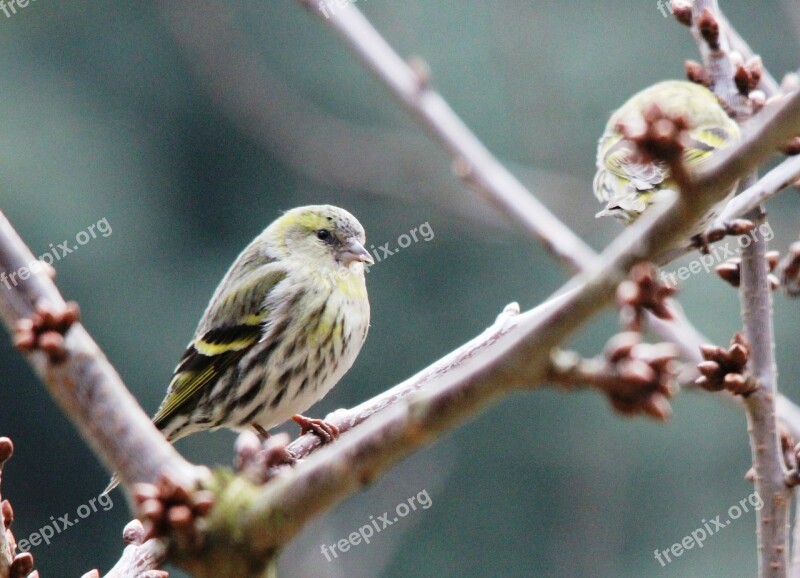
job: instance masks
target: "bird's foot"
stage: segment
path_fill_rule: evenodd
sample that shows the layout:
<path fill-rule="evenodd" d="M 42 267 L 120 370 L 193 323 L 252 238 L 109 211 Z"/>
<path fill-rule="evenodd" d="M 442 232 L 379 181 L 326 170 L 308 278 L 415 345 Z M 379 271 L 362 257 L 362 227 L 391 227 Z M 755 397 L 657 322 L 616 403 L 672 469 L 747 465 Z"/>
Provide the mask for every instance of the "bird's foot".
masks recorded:
<path fill-rule="evenodd" d="M 323 444 L 330 443 L 339 437 L 340 433 L 338 428 L 333 424 L 317 418 L 308 418 L 299 414 L 292 417 L 292 420 L 301 426 L 301 436 L 307 433 L 312 432 L 320 438 Z"/>
<path fill-rule="evenodd" d="M 261 441 L 267 441 L 270 437 L 269 432 L 257 423 L 252 423 L 252 426 L 255 430 L 261 440 Z"/>

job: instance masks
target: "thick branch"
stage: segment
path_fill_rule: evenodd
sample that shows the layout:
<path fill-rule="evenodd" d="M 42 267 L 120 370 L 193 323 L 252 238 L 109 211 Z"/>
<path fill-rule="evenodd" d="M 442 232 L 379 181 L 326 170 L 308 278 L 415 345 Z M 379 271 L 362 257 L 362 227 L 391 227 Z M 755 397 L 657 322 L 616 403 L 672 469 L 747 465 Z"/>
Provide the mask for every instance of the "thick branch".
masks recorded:
<path fill-rule="evenodd" d="M 65 333 L 64 344 L 67 355 L 64 361 L 54 360 L 40 351 L 34 351 L 26 357 L 54 398 L 76 426 L 97 455 L 110 470 L 117 471 L 125 482 L 156 481 L 162 473 L 188 483 L 198 475 L 197 469 L 184 460 L 156 429 L 123 384 L 119 376 L 82 325 L 75 323 Z M 67 311 L 67 305 L 58 290 L 20 238 L 4 215 L 0 212 L 0 270 L 7 274 L 31 271 L 30 277 L 13 284 L 0 285 L 0 318 L 12 332 L 18 322 L 32 318 L 44 303 L 57 312 Z"/>

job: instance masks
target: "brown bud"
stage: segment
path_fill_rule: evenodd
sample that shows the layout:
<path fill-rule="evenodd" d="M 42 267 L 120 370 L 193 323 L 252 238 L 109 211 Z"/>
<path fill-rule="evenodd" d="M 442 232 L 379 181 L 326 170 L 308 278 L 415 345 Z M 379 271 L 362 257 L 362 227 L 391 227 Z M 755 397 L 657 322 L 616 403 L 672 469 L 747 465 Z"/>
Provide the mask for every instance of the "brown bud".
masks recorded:
<path fill-rule="evenodd" d="M 755 228 L 755 224 L 751 221 L 746 219 L 735 219 L 726 223 L 726 230 L 728 234 L 737 236 L 747 234 Z"/>
<path fill-rule="evenodd" d="M 177 530 L 189 529 L 192 526 L 193 516 L 191 509 L 186 505 L 177 505 L 170 508 L 168 512 L 168 518 L 171 526 Z"/>
<path fill-rule="evenodd" d="M 721 364 L 725 363 L 727 356 L 727 352 L 721 347 L 709 344 L 701 344 L 700 347 L 701 353 L 704 359 L 717 362 Z"/>
<path fill-rule="evenodd" d="M 746 364 L 748 359 L 749 353 L 748 349 L 742 345 L 737 343 L 733 345 L 729 348 L 728 353 L 730 357 L 730 363 L 734 365 L 739 368 L 743 368 Z"/>
<path fill-rule="evenodd" d="M 605 347 L 605 357 L 612 363 L 616 363 L 630 356 L 630 352 L 634 346 L 641 342 L 641 333 L 630 331 L 628 332 L 622 332 L 612 337 L 607 343 Z"/>
<path fill-rule="evenodd" d="M 684 64 L 684 68 L 687 79 L 692 82 L 698 84 L 708 87 L 710 83 L 708 76 L 705 69 L 702 64 L 692 60 L 686 60 Z"/>
<path fill-rule="evenodd" d="M 662 395 L 656 394 L 652 394 L 645 402 L 643 408 L 646 413 L 652 417 L 661 421 L 666 421 L 670 419 L 672 415 L 672 409 L 668 399 Z"/>
<path fill-rule="evenodd" d="M 215 496 L 211 491 L 201 490 L 194 493 L 192 497 L 193 511 L 199 516 L 204 516 L 213 508 Z"/>
<path fill-rule="evenodd" d="M 725 281 L 734 287 L 740 287 L 740 269 L 739 265 L 729 261 L 719 265 L 715 268 L 715 272 Z"/>
<path fill-rule="evenodd" d="M 744 376 L 738 373 L 728 373 L 725 377 L 723 381 L 726 390 L 730 391 L 732 393 L 740 395 L 744 395 L 752 392 L 754 387 L 746 380 Z"/>
<path fill-rule="evenodd" d="M 721 379 L 710 379 L 705 376 L 700 376 L 695 380 L 695 384 L 704 389 L 711 392 L 716 392 L 721 391 L 724 387 Z"/>
<path fill-rule="evenodd" d="M 750 73 L 742 64 L 736 67 L 734 75 L 734 81 L 741 95 L 747 95 L 750 91 L 750 86 L 752 81 Z"/>
<path fill-rule="evenodd" d="M 162 517 L 164 509 L 162 503 L 158 500 L 146 500 L 139 507 L 141 517 L 149 520 L 158 521 Z"/>
<path fill-rule="evenodd" d="M 691 26 L 692 22 L 692 5 L 682 0 L 671 0 L 671 10 L 676 19 L 682 24 L 686 26 Z"/>
<path fill-rule="evenodd" d="M 698 369 L 702 375 L 710 379 L 718 378 L 722 377 L 721 373 L 722 373 L 720 366 L 716 362 L 712 361 L 703 361 L 697 365 Z"/>
<path fill-rule="evenodd" d="M 777 276 L 773 275 L 775 274 L 770 273 L 769 275 L 768 273 L 768 280 L 770 287 L 771 290 L 773 291 L 777 290 L 780 286 L 781 285 L 780 281 Z"/>
<path fill-rule="evenodd" d="M 705 8 L 698 18 L 698 28 L 703 38 L 706 42 L 711 50 L 715 51 L 719 50 L 719 25 L 716 19 L 709 9 Z"/>
<path fill-rule="evenodd" d="M 424 90 L 430 86 L 431 76 L 431 71 L 430 67 L 422 57 L 414 55 L 408 59 L 408 64 L 414 74 L 417 81 L 419 90 Z"/>
<path fill-rule="evenodd" d="M 9 574 L 9 578 L 27 578 L 27 577 L 33 569 L 34 561 L 32 554 L 26 552 L 17 555 L 12 562 Z"/>
<path fill-rule="evenodd" d="M 643 387 L 656 381 L 656 373 L 648 364 L 640 360 L 635 359 L 628 362 L 623 366 L 620 377 L 625 381 L 636 387 Z"/>
<path fill-rule="evenodd" d="M 763 64 L 761 58 L 758 56 L 754 56 L 745 65 L 751 77 L 751 84 L 748 92 L 756 89 L 760 82 L 763 75 Z"/>
<path fill-rule="evenodd" d="M 780 258 L 780 254 L 778 250 L 773 250 L 767 252 L 765 256 L 769 267 L 769 272 L 774 272 Z"/>
<path fill-rule="evenodd" d="M 10 438 L 6 437 L 0 437 L 0 466 L 5 462 L 12 457 L 14 449 L 13 443 Z"/>
<path fill-rule="evenodd" d="M 136 483 L 132 489 L 134 498 L 137 504 L 142 504 L 145 500 L 158 499 L 159 493 L 155 485 L 147 483 Z"/>
<path fill-rule="evenodd" d="M 138 519 L 134 519 L 126 525 L 123 531 L 123 539 L 126 544 L 138 545 L 143 543 L 145 533 L 143 525 Z"/>

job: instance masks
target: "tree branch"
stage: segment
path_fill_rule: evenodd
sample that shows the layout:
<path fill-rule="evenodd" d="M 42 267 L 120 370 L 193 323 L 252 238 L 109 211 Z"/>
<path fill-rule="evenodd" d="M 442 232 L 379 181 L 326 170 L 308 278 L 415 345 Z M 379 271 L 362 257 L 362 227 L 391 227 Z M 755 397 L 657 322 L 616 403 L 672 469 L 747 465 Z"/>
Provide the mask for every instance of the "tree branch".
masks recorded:
<path fill-rule="evenodd" d="M 795 184 L 800 177 L 800 155 L 789 157 L 758 180 L 754 185 L 748 187 L 729 201 L 721 213 L 711 224 L 708 229 L 722 228 L 725 222 L 736 218 L 743 217 L 780 192 Z"/>
<path fill-rule="evenodd" d="M 35 349 L 26 356 L 31 365 L 66 415 L 71 419 L 95 453 L 111 471 L 117 471 L 124 482 L 156 481 L 162 473 L 188 483 L 198 478 L 199 470 L 184 460 L 154 427 L 148 417 L 125 387 L 117 373 L 83 326 L 76 322 L 66 329 L 63 340 L 63 349 L 66 355 L 63 360 Z M 0 317 L 11 332 L 16 331 L 19 323 L 31 320 L 45 307 L 55 312 L 67 312 L 69 308 L 51 279 L 45 274 L 43 264 L 37 261 L 14 230 L 4 215 L 0 212 L 0 272 L 11 273 L 30 272 L 30 277 L 15 284 L 0 285 Z"/>
<path fill-rule="evenodd" d="M 248 542 L 261 551 L 272 551 L 294 535 L 307 520 L 337 502 L 414 449 L 469 417 L 503 393 L 516 389 L 538 387 L 548 374 L 550 351 L 601 310 L 613 301 L 617 284 L 633 264 L 656 256 L 661 247 L 670 245 L 686 235 L 707 210 L 724 196 L 742 172 L 750 171 L 771 152 L 762 142 L 778 142 L 800 126 L 800 95 L 795 94 L 781 105 L 781 110 L 770 117 L 766 116 L 758 129 L 747 134 L 740 145 L 714 163 L 693 181 L 687 181 L 682 189 L 686 193 L 661 206 L 656 205 L 616 239 L 593 264 L 589 271 L 580 275 L 560 291 L 557 306 L 545 305 L 519 316 L 514 326 L 495 332 L 479 354 L 467 358 L 463 352 L 478 345 L 472 342 L 451 356 L 453 360 L 466 359 L 463 364 L 451 364 L 446 372 L 441 373 L 441 367 L 431 367 L 423 373 L 432 375 L 423 392 L 381 411 L 381 420 L 367 422 L 343 438 L 339 444 L 321 449 L 296 467 L 273 479 L 259 493 L 246 517 L 244 529 Z"/>
<path fill-rule="evenodd" d="M 570 266 L 573 271 L 581 271 L 595 257 L 592 250 L 528 191 L 486 148 L 455 113 L 439 93 L 431 88 L 429 74 L 426 65 L 418 60 L 410 64 L 402 59 L 354 5 L 350 5 L 325 19 L 316 0 L 298 0 L 308 11 L 320 17 L 344 38 L 349 47 L 368 69 L 374 73 L 405 106 L 408 112 L 438 141 L 453 155 L 456 174 L 484 199 L 536 238 L 561 261 Z"/>
<path fill-rule="evenodd" d="M 742 260 L 740 268 L 740 298 L 745 337 L 750 349 L 748 368 L 749 378 L 755 381 L 756 389 L 745 396 L 744 402 L 747 412 L 752 459 L 755 476 L 755 490 L 764 502 L 764 507 L 756 511 L 759 570 L 760 578 L 781 578 L 787 575 L 787 557 L 788 553 L 787 528 L 789 516 L 790 494 L 785 482 L 784 457 L 778 432 L 775 410 L 775 399 L 777 392 L 776 363 L 774 353 L 774 336 L 772 324 L 772 301 L 767 260 L 767 240 L 758 226 L 752 233 L 754 241 L 742 249 Z M 714 92 L 730 107 L 738 121 L 749 119 L 753 106 L 741 84 L 734 81 L 741 71 L 730 57 L 729 28 L 719 15 L 717 0 L 698 0 L 695 5 L 692 30 L 704 59 Z M 757 224 L 764 223 L 763 211 L 758 204 L 747 216 Z M 743 183 L 749 185 L 756 181 L 755 170 Z"/>
<path fill-rule="evenodd" d="M 353 4 L 325 19 L 313 0 L 297 0 L 307 9 L 337 31 L 346 43 L 394 96 L 404 104 L 408 113 L 454 156 L 456 166 L 463 166 L 459 159 L 466 159 L 470 170 L 459 170 L 455 173 L 476 191 L 482 199 L 503 211 L 513 221 L 538 238 L 547 235 L 548 239 L 543 241 L 556 257 L 563 260 L 574 270 L 586 270 L 597 256 L 553 215 L 543 208 L 530 192 L 502 167 L 498 170 L 499 163 L 464 125 L 438 93 L 432 92 L 427 79 L 423 79 L 391 48 Z M 648 321 L 661 338 L 668 339 L 675 335 L 699 335 L 701 343 L 708 343 L 683 315 L 673 322 L 663 322 L 648 314 Z M 793 420 L 792 429 L 800 433 L 800 409 L 782 397 L 783 403 L 778 404 L 779 415 L 786 421 Z M 683 354 L 694 363 L 702 361 L 698 350 L 688 350 L 682 347 Z M 308 435 L 301 441 L 306 451 L 319 442 L 314 436 Z M 766 146 L 771 152 L 781 141 L 773 139 Z M 739 37 L 732 28 L 727 28 L 734 36 Z M 772 94 L 771 88 L 767 87 L 766 94 Z M 421 98 L 422 94 L 428 95 L 428 100 Z"/>
<path fill-rule="evenodd" d="M 742 249 L 740 296 L 745 335 L 751 348 L 748 370 L 750 377 L 756 380 L 758 388 L 744 400 L 747 411 L 753 463 L 755 471 L 755 490 L 763 498 L 765 506 L 757 512 L 759 557 L 762 576 L 777 577 L 786 576 L 788 547 L 787 528 L 791 495 L 784 482 L 785 473 L 783 454 L 777 428 L 775 409 L 775 398 L 777 390 L 776 362 L 774 355 L 774 336 L 772 324 L 772 302 L 766 258 L 767 240 L 758 228 L 753 231 L 755 241 Z M 753 221 L 764 222 L 757 209 L 752 215 Z"/>

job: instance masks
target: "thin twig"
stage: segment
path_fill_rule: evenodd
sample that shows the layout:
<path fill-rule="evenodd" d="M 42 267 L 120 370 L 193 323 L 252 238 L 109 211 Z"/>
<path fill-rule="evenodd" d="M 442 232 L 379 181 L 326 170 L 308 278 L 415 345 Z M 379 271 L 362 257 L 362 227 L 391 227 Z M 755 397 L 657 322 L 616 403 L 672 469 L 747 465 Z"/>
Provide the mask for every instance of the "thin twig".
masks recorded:
<path fill-rule="evenodd" d="M 435 99 L 437 106 L 426 108 L 422 106 L 426 101 L 419 98 L 419 77 L 380 36 L 353 4 L 346 9 L 322 19 L 326 24 L 335 28 L 350 48 L 355 52 L 391 93 L 403 102 L 412 117 L 423 125 L 457 159 L 469 159 L 469 171 L 457 171 L 458 176 L 469 184 L 480 183 L 482 187 L 478 191 L 481 197 L 491 204 L 501 207 L 512 220 L 538 238 L 541 231 L 562 231 L 567 228 L 559 222 L 554 228 L 548 225 L 558 219 L 548 212 L 535 209 L 533 205 L 540 205 L 529 191 L 504 169 L 497 173 L 497 162 L 480 143 L 473 147 L 475 137 L 470 132 L 467 140 L 461 141 L 463 124 L 437 93 Z M 565 259 L 573 269 L 586 270 L 596 255 L 571 233 L 563 236 L 557 236 L 546 243 L 557 257 Z M 665 323 L 648 314 L 648 321 L 661 338 L 668 339 L 675 335 L 700 335 L 697 330 L 684 315 L 672 322 Z M 800 409 L 782 397 L 783 402 L 777 406 L 782 420 L 792 421 L 792 428 L 800 433 Z M 311 12 L 323 17 L 316 4 L 310 0 L 297 0 Z M 319 442 L 313 435 L 302 437 L 306 452 Z M 698 350 L 692 350 L 689 361 L 701 361 Z M 529 221 L 540 215 L 544 216 L 542 223 L 534 224 Z M 700 336 L 700 343 L 709 343 L 709 339 Z M 774 141 L 767 145 L 771 150 L 775 148 Z M 550 244 L 563 243 L 554 249 Z M 433 93 L 429 87 L 424 94 Z M 580 248 L 573 252 L 571 246 Z"/>
<path fill-rule="evenodd" d="M 723 227 L 725 222 L 737 218 L 742 217 L 777 194 L 791 186 L 800 178 L 800 155 L 790 157 L 760 178 L 753 186 L 748 187 L 729 201 L 720 214 L 710 225 L 709 230 Z"/>
<path fill-rule="evenodd" d="M 717 18 L 726 34 L 731 49 L 739 53 L 745 61 L 749 60 L 756 55 L 749 45 L 738 32 L 730 23 L 721 9 L 717 5 Z M 767 97 L 771 97 L 780 93 L 780 88 L 778 83 L 769 71 L 764 67 L 762 71 L 760 82 L 758 88 L 764 92 Z"/>
<path fill-rule="evenodd" d="M 748 377 L 756 382 L 756 389 L 745 398 L 756 491 L 765 505 L 756 512 L 759 578 L 785 578 L 787 574 L 788 537 L 787 528 L 789 516 L 790 494 L 785 484 L 784 459 L 778 432 L 775 410 L 775 399 L 777 392 L 777 378 L 772 321 L 772 300 L 767 261 L 767 240 L 758 226 L 752 233 L 755 241 L 742 248 L 742 260 L 740 270 L 740 298 L 745 337 L 749 345 Z M 738 121 L 746 120 L 752 114 L 752 105 L 735 81 L 736 67 L 730 56 L 729 31 L 725 21 L 719 15 L 717 0 L 698 0 L 695 4 L 692 30 L 696 39 L 715 93 L 727 104 Z M 757 224 L 764 223 L 763 211 L 759 204 L 746 216 Z M 711 39 L 703 32 L 704 25 L 718 28 L 718 38 Z M 746 186 L 756 183 L 755 171 L 743 181 Z M 769 114 L 769 110 L 763 110 L 759 116 Z"/>
<path fill-rule="evenodd" d="M 777 428 L 775 409 L 775 397 L 777 390 L 777 378 L 772 321 L 772 300 L 766 259 L 767 241 L 758 227 L 754 232 L 754 242 L 742 249 L 740 296 L 745 335 L 751 348 L 748 370 L 749 376 L 757 381 L 758 389 L 745 398 L 751 442 L 753 465 L 755 472 L 755 489 L 764 502 L 764 507 L 757 512 L 759 554 L 761 571 L 761 576 L 774 578 L 786 576 L 788 547 L 787 525 L 789 518 L 790 493 L 785 484 L 784 460 Z M 763 222 L 763 218 L 758 218 L 758 208 L 751 216 L 755 222 Z"/>
<path fill-rule="evenodd" d="M 414 67 L 402 59 L 354 5 L 349 5 L 346 10 L 340 10 L 324 20 L 345 39 L 350 48 L 405 106 L 410 114 L 454 156 L 456 173 L 482 197 L 535 237 L 561 261 L 569 265 L 574 272 L 584 269 L 594 256 L 593 251 L 528 191 L 490 152 L 456 114 L 440 94 L 431 88 L 424 63 L 417 61 Z M 299 0 L 310 12 L 323 17 L 316 0 Z"/>

